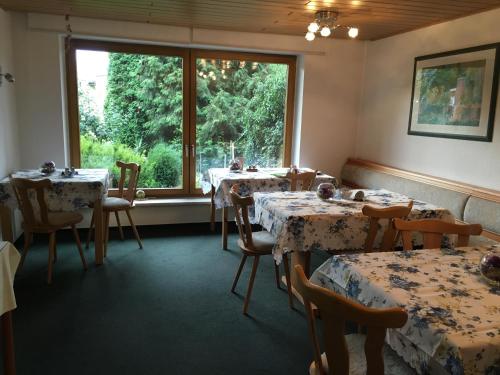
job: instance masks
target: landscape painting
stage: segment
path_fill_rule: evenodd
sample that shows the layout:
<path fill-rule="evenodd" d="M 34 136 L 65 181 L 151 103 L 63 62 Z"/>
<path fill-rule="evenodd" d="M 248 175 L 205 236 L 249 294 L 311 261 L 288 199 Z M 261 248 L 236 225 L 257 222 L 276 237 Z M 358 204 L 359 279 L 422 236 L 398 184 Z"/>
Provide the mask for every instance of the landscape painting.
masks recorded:
<path fill-rule="evenodd" d="M 498 45 L 485 46 L 415 58 L 414 82 L 408 134 L 413 135 L 419 135 L 491 141 L 496 100 L 498 88 Z"/>

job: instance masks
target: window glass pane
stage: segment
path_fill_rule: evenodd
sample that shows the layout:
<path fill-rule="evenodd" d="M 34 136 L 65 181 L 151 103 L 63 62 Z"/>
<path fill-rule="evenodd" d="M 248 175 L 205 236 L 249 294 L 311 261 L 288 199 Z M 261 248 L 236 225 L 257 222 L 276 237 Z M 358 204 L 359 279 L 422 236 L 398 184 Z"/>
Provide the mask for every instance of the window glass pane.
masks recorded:
<path fill-rule="evenodd" d="M 108 168 L 113 174 L 113 186 L 116 186 L 120 174 L 115 164 L 116 160 L 141 164 L 141 173 L 138 186 L 142 188 L 182 188 L 183 172 L 182 134 L 183 130 L 183 61 L 181 57 L 94 51 L 84 50 L 77 50 L 76 56 L 77 66 L 81 168 Z"/>
<path fill-rule="evenodd" d="M 196 60 L 196 86 L 197 90 L 196 109 L 196 187 L 199 188 L 203 174 L 213 167 L 227 167 L 232 157 L 243 157 L 245 166 L 254 165 L 261 167 L 277 167 L 282 166 L 284 151 L 285 118 L 288 77 L 288 65 L 235 60 L 211 59 L 200 58 Z"/>

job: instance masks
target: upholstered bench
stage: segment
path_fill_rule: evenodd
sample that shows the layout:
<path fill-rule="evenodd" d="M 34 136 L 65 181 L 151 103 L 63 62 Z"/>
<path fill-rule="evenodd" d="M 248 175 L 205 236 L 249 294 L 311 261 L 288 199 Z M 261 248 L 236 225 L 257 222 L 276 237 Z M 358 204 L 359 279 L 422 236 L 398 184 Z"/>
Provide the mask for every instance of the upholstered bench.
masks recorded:
<path fill-rule="evenodd" d="M 383 188 L 404 194 L 416 199 L 428 202 L 449 209 L 459 222 L 480 223 L 484 227 L 483 235 L 475 238 L 471 238 L 471 245 L 489 243 L 500 241 L 500 191 L 492 190 L 464 184 L 390 167 L 367 161 L 356 159 L 348 159 L 343 168 L 341 174 L 342 184 L 353 188 Z"/>

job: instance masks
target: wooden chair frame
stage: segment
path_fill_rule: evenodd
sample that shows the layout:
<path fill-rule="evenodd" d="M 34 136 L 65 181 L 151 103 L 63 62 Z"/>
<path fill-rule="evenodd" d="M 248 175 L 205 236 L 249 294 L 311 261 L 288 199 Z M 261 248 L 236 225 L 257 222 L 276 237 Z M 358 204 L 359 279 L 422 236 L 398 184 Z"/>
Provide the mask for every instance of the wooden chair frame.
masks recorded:
<path fill-rule="evenodd" d="M 243 313 L 247 315 L 251 295 L 258 265 L 261 255 L 273 254 L 271 252 L 265 253 L 258 251 L 255 247 L 253 242 L 252 229 L 248 214 L 248 207 L 254 205 L 254 201 L 253 197 L 241 197 L 239 194 L 239 186 L 236 184 L 231 187 L 230 195 L 235 213 L 236 221 L 241 242 L 243 246 L 240 246 L 243 255 L 230 291 L 234 292 L 243 268 L 246 261 L 249 256 L 254 258 L 251 275 L 249 281 L 248 287 L 244 302 Z M 285 276 L 287 284 L 287 289 L 290 307 L 293 308 L 293 297 L 291 288 L 290 273 L 288 258 L 284 257 Z M 279 266 L 274 262 L 275 270 L 276 283 L 278 290 L 280 288 Z"/>
<path fill-rule="evenodd" d="M 423 237 L 423 248 L 426 249 L 440 248 L 444 234 L 453 234 L 458 236 L 456 246 L 459 247 L 468 246 L 470 235 L 480 235 L 482 231 L 482 226 L 479 224 L 456 224 L 434 219 L 428 219 L 408 221 L 399 219 L 395 219 L 394 223 L 394 227 L 402 233 L 403 245 L 404 250 L 413 250 L 412 237 L 412 232 L 420 232 Z"/>
<path fill-rule="evenodd" d="M 392 308 L 380 309 L 370 308 L 355 302 L 331 291 L 311 283 L 304 274 L 304 270 L 300 265 L 296 265 L 297 282 L 295 286 L 303 298 L 308 320 L 309 333 L 313 346 L 315 365 L 321 375 L 327 374 L 322 364 L 320 347 L 316 331 L 315 317 L 312 307 L 312 303 L 319 309 L 324 325 L 324 334 L 325 350 L 329 368 L 328 375 L 349 375 L 349 354 L 344 334 L 346 321 L 352 321 L 367 327 L 367 332 L 365 346 L 365 353 L 367 365 L 367 374 L 374 375 L 384 375 L 383 349 L 387 328 L 402 328 L 409 317 L 403 308 Z"/>
<path fill-rule="evenodd" d="M 411 211 L 413 206 L 413 202 L 411 199 L 407 206 L 393 206 L 381 208 L 366 205 L 362 208 L 362 212 L 364 215 L 369 217 L 369 229 L 364 248 L 365 252 L 372 252 L 374 243 L 379 227 L 379 222 L 382 218 L 388 220 L 388 224 L 383 236 L 380 248 L 383 251 L 392 251 L 396 242 L 397 242 L 399 235 L 398 231 L 394 227 L 393 223 L 395 218 L 407 218 Z"/>
<path fill-rule="evenodd" d="M 53 264 L 57 259 L 56 244 L 56 232 L 66 227 L 70 227 L 72 231 L 84 269 L 87 270 L 87 264 L 83 252 L 79 236 L 74 221 L 70 223 L 57 225 L 50 223 L 49 218 L 49 212 L 45 197 L 47 190 L 52 188 L 52 183 L 50 179 L 34 180 L 10 177 L 10 181 L 16 196 L 23 218 L 24 242 L 23 250 L 18 270 L 21 270 L 33 239 L 33 233 L 45 233 L 49 235 L 49 253 L 48 264 L 47 283 L 51 284 L 52 280 Z M 33 206 L 30 192 L 34 192 L 38 206 L 38 211 Z M 39 219 L 35 213 L 38 212 Z"/>
<path fill-rule="evenodd" d="M 298 182 L 301 181 L 301 191 L 310 191 L 314 183 L 316 178 L 317 170 L 309 172 L 305 172 L 289 173 L 287 177 L 289 177 L 290 181 L 290 191 L 297 191 Z"/>
<path fill-rule="evenodd" d="M 109 223 L 111 211 L 114 213 L 119 232 L 120 238 L 123 242 L 124 238 L 124 235 L 119 216 L 119 211 L 125 211 L 135 237 L 139 245 L 140 249 L 143 249 L 143 245 L 136 227 L 133 221 L 130 211 L 133 206 L 136 191 L 141 169 L 141 166 L 135 163 L 126 163 L 121 161 L 117 161 L 116 164 L 120 169 L 120 178 L 118 184 L 118 197 L 127 200 L 130 204 L 129 206 L 116 209 L 110 209 L 105 207 L 105 200 L 103 205 L 104 215 L 105 234 L 104 243 L 104 255 L 107 256 L 107 245 L 109 237 Z M 87 237 L 86 248 L 88 248 L 90 243 L 92 231 L 94 224 L 94 217 L 92 214 L 92 217 Z M 129 174 L 127 187 L 125 189 L 125 183 L 127 179 L 127 174 Z"/>

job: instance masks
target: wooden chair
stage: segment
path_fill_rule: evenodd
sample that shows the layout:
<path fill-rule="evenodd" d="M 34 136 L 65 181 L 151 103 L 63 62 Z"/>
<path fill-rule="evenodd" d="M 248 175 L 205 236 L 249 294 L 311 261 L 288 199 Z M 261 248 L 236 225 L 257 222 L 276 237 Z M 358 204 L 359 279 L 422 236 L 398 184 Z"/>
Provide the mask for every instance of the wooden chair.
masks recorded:
<path fill-rule="evenodd" d="M 102 205 L 104 214 L 105 236 L 105 240 L 104 255 L 107 256 L 107 244 L 109 237 L 109 222 L 110 214 L 114 212 L 121 240 L 123 240 L 124 236 L 119 217 L 119 211 L 125 211 L 133 231 L 135 237 L 142 250 L 143 246 L 136 227 L 131 216 L 130 211 L 134 206 L 134 201 L 136 190 L 141 168 L 137 163 L 125 163 L 117 160 L 116 164 L 121 170 L 120 179 L 118 185 L 118 197 L 106 197 Z M 88 248 L 90 242 L 92 230 L 94 223 L 94 217 L 92 214 L 92 217 L 87 239 L 86 247 Z M 128 183 L 125 184 L 128 173 Z"/>
<path fill-rule="evenodd" d="M 395 218 L 406 218 L 410 213 L 413 206 L 413 202 L 411 199 L 407 206 L 395 206 L 380 208 L 374 207 L 366 204 L 362 209 L 362 213 L 369 218 L 369 231 L 365 242 L 364 249 L 365 252 L 372 252 L 374 243 L 379 227 L 379 221 L 382 219 L 387 219 L 388 223 L 387 227 L 383 235 L 380 250 L 387 251 L 392 251 L 398 237 L 398 232 L 394 227 L 393 223 Z"/>
<path fill-rule="evenodd" d="M 275 240 L 270 233 L 264 230 L 259 232 L 252 232 L 252 229 L 248 214 L 248 207 L 254 205 L 254 201 L 253 197 L 241 197 L 239 194 L 239 185 L 233 185 L 230 192 L 230 195 L 235 213 L 239 236 L 238 244 L 243 255 L 230 291 L 234 292 L 244 265 L 248 257 L 254 257 L 252 269 L 247 291 L 244 302 L 243 313 L 247 314 L 250 299 L 260 256 L 265 255 L 272 255 L 272 251 L 275 244 Z M 293 302 L 290 279 L 290 272 L 288 260 L 285 256 L 284 259 L 285 274 L 290 307 L 293 308 Z M 279 266 L 275 264 L 276 285 L 280 290 Z"/>
<path fill-rule="evenodd" d="M 298 186 L 298 182 L 301 182 L 301 191 L 307 191 L 311 190 L 315 180 L 317 171 L 312 171 L 310 172 L 304 172 L 292 173 L 288 174 L 290 181 L 290 191 L 297 191 Z"/>
<path fill-rule="evenodd" d="M 402 328 L 408 319 L 406 311 L 401 308 L 390 308 L 380 309 L 370 308 L 348 299 L 327 289 L 313 284 L 307 279 L 301 266 L 296 264 L 297 282 L 295 286 L 303 298 L 307 315 L 309 334 L 313 344 L 314 360 L 311 364 L 309 371 L 311 375 L 322 375 L 326 374 L 335 375 L 360 374 L 384 375 L 384 364 L 391 369 L 391 374 L 411 374 L 415 373 L 392 350 L 384 345 L 387 328 Z M 324 328 L 325 353 L 321 354 L 319 342 L 316 331 L 316 322 L 312 307 L 312 303 L 319 309 Z M 352 334 L 344 335 L 346 321 L 354 322 L 367 327 L 367 334 Z"/>
<path fill-rule="evenodd" d="M 82 249 L 77 229 L 75 225 L 83 220 L 83 216 L 75 212 L 49 212 L 45 197 L 46 191 L 52 187 L 51 181 L 46 179 L 35 181 L 27 179 L 17 178 L 11 178 L 10 181 L 14 189 L 23 218 L 24 240 L 24 246 L 22 255 L 19 266 L 21 268 L 27 255 L 32 239 L 34 233 L 49 234 L 49 250 L 47 284 L 51 284 L 52 280 L 53 263 L 57 260 L 56 245 L 56 231 L 67 227 L 71 228 L 76 242 L 82 263 L 85 270 L 87 269 L 86 261 Z"/>
<path fill-rule="evenodd" d="M 458 235 L 456 246 L 459 247 L 468 246 L 470 235 L 480 235 L 482 231 L 482 226 L 479 224 L 456 224 L 434 219 L 430 219 L 407 221 L 399 219 L 395 219 L 394 224 L 395 228 L 401 232 L 402 236 L 404 250 L 413 250 L 412 237 L 412 232 L 420 232 L 423 237 L 423 248 L 426 249 L 440 248 L 444 234 L 449 234 Z"/>

